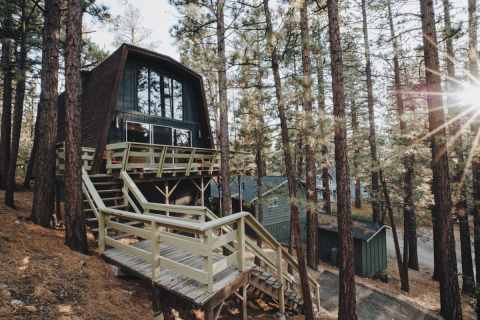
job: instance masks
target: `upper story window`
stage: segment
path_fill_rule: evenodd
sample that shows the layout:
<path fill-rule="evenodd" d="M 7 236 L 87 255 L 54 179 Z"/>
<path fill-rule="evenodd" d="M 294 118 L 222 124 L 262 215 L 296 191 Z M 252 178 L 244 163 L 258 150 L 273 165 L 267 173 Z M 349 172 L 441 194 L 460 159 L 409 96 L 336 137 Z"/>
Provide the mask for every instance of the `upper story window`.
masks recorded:
<path fill-rule="evenodd" d="M 160 74 L 154 70 L 144 67 L 137 68 L 136 77 L 137 105 L 137 111 L 147 114 L 169 118 L 179 120 L 183 120 L 183 87 L 182 83 L 176 80 Z"/>

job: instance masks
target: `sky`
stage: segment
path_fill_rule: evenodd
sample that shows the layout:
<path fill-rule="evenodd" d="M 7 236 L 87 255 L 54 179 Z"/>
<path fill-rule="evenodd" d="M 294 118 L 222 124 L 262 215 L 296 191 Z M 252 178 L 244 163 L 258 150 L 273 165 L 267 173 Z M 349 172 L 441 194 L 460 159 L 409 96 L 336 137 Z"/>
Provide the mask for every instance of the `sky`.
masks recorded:
<path fill-rule="evenodd" d="M 178 60 L 179 54 L 175 44 L 175 40 L 170 35 L 169 30 L 174 25 L 177 20 L 178 14 L 175 8 L 168 3 L 168 0 L 130 0 L 130 3 L 139 9 L 143 17 L 143 26 L 151 31 L 151 37 L 148 42 L 154 42 L 159 44 L 155 51 L 172 57 Z M 86 23 L 86 27 L 89 33 L 89 37 L 102 48 L 109 50 L 111 52 L 117 49 L 112 45 L 113 39 L 113 34 L 108 26 L 97 23 L 92 23 L 92 20 L 87 18 Z M 110 8 L 111 16 L 120 15 L 123 11 L 123 0 L 98 0 L 98 4 L 103 4 Z"/>

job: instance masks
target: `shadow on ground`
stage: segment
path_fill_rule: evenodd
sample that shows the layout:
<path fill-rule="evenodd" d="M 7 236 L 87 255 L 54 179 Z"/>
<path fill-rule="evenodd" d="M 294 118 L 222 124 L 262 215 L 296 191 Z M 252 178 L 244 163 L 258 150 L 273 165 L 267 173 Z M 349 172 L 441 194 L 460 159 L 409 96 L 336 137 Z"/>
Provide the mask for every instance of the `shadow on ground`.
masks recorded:
<path fill-rule="evenodd" d="M 408 320 L 438 320 L 439 318 L 421 309 L 417 306 L 396 298 L 371 289 L 361 284 L 356 284 L 357 308 L 358 320 Z M 325 271 L 320 274 L 320 287 L 321 305 L 330 312 L 336 313 L 338 309 L 338 276 L 331 272 Z"/>

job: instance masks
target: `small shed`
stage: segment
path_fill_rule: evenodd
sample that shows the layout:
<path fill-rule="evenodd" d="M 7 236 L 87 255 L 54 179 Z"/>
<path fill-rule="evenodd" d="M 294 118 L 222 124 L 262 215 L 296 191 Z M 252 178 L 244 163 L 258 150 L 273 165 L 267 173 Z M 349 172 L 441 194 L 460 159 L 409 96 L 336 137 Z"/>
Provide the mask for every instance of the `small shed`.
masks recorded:
<path fill-rule="evenodd" d="M 283 244 L 289 244 L 290 238 L 290 208 L 288 186 L 288 180 L 286 176 L 262 176 L 263 194 L 263 219 L 262 224 L 276 239 Z M 232 199 L 232 206 L 234 211 L 240 211 L 240 201 L 242 204 L 242 210 L 255 214 L 255 210 L 257 199 L 257 185 L 255 176 L 232 176 L 230 182 L 230 188 Z M 307 222 L 306 213 L 306 189 L 303 182 L 298 181 L 297 192 L 297 202 L 299 206 L 300 214 L 300 223 L 301 237 L 305 242 L 306 236 L 306 226 Z M 211 204 L 219 203 L 220 193 L 218 184 L 212 182 L 210 186 Z"/>
<path fill-rule="evenodd" d="M 386 227 L 385 225 L 374 224 L 355 221 L 352 224 L 352 234 L 354 245 L 354 259 L 355 273 L 360 276 L 367 277 L 373 276 L 386 270 L 387 266 Z M 318 234 L 318 241 L 319 255 L 320 259 L 337 266 L 338 258 L 338 227 L 336 217 L 320 215 L 319 219 Z"/>

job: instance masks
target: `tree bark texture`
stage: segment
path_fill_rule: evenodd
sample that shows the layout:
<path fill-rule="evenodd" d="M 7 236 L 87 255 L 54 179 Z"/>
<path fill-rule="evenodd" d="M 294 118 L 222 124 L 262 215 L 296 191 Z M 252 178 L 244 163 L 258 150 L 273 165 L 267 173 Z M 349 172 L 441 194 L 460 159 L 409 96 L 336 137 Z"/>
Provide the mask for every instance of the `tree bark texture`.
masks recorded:
<path fill-rule="evenodd" d="M 450 135 L 456 138 L 453 144 L 454 153 L 457 158 L 457 162 L 454 168 L 454 172 L 452 175 L 452 181 L 459 190 L 455 193 L 454 202 L 454 211 L 459 223 L 461 250 L 463 284 L 462 289 L 464 293 L 469 294 L 474 293 L 475 283 L 469 225 L 468 220 L 467 193 L 465 184 L 462 181 L 463 173 L 465 169 L 465 162 L 463 150 L 463 140 L 461 132 L 461 121 L 460 119 L 450 124 Z M 449 91 L 454 91 L 457 87 L 455 81 L 455 54 L 453 45 L 451 20 L 450 19 L 450 4 L 449 0 L 443 0 L 444 16 L 444 34 L 446 41 L 446 57 L 445 61 L 447 68 L 447 79 L 446 83 Z M 451 96 L 447 96 L 447 103 L 449 110 L 453 117 L 459 114 L 459 109 L 455 106 L 455 102 Z"/>
<path fill-rule="evenodd" d="M 419 270 L 418 259 L 416 221 L 414 190 L 414 167 L 415 155 L 410 151 L 406 151 L 402 160 L 405 172 L 403 178 L 403 203 L 404 225 L 404 244 L 408 246 L 407 255 L 404 254 L 405 258 L 409 257 L 403 261 L 407 262 L 409 267 L 415 270 Z M 402 89 L 399 58 L 400 50 L 393 20 L 393 16 L 391 8 L 391 1 L 389 0 L 387 4 L 390 32 L 393 47 L 394 83 L 395 97 L 400 129 L 401 142 L 406 149 L 413 143 L 407 137 L 408 133 L 405 118 L 405 112 L 404 101 L 402 95 Z"/>
<path fill-rule="evenodd" d="M 7 175 L 10 157 L 11 130 L 12 112 L 12 100 L 13 64 L 13 58 L 15 47 L 13 39 L 13 22 L 12 11 L 13 3 L 8 3 L 4 5 L 6 9 L 4 27 L 6 33 L 6 37 L 2 39 L 2 56 L 1 63 L 3 74 L 3 85 L 2 108 L 2 112 L 0 136 L 0 188 L 3 189 L 6 187 L 7 179 Z"/>
<path fill-rule="evenodd" d="M 397 261 L 397 265 L 400 277 L 401 285 L 401 290 L 409 293 L 408 261 L 408 246 L 405 248 L 404 246 L 404 258 L 402 262 L 402 257 L 399 242 L 398 235 L 394 218 L 393 209 L 391 203 L 390 197 L 384 176 L 383 175 L 382 171 L 380 171 L 380 178 L 382 185 L 383 193 L 386 204 L 387 210 L 389 217 L 390 223 L 392 230 L 392 234 L 394 239 L 394 243 Z M 405 246 L 405 240 L 404 243 Z"/>
<path fill-rule="evenodd" d="M 59 53 L 60 14 L 61 0 L 45 0 L 43 41 L 41 83 L 41 95 L 42 113 L 38 115 L 43 126 L 39 127 L 38 148 L 36 154 L 34 175 L 35 181 L 32 210 L 32 221 L 45 227 L 49 227 L 54 207 L 55 161 L 56 154 L 57 118 L 57 112 Z"/>
<path fill-rule="evenodd" d="M 230 151 L 228 131 L 228 108 L 227 85 L 226 61 L 225 40 L 225 31 L 224 12 L 225 0 L 217 0 L 217 25 L 216 29 L 217 43 L 218 67 L 218 82 L 219 96 L 220 118 L 220 130 L 219 134 L 220 140 L 221 166 L 222 206 L 223 215 L 227 215 L 231 214 L 232 210 L 230 186 L 230 180 L 229 157 Z"/>
<path fill-rule="evenodd" d="M 88 253 L 84 213 L 82 209 L 83 199 L 82 190 L 81 131 L 81 86 L 80 67 L 81 61 L 80 57 L 81 49 L 82 17 L 81 0 L 68 0 L 68 6 L 65 67 L 66 67 L 66 92 L 65 147 L 65 173 L 64 178 L 66 187 L 65 192 L 65 244 L 74 250 L 83 253 Z"/>
<path fill-rule="evenodd" d="M 285 165 L 287 173 L 290 202 L 290 206 L 293 235 L 292 241 L 295 245 L 296 249 L 299 268 L 301 290 L 304 303 L 304 315 L 307 320 L 314 320 L 313 306 L 304 252 L 300 237 L 299 212 L 297 201 L 297 182 L 292 160 L 289 138 L 285 106 L 282 92 L 282 88 L 277 50 L 276 46 L 273 42 L 273 33 L 272 20 L 268 0 L 263 0 L 264 9 L 266 21 L 266 32 L 268 44 L 268 51 L 270 55 L 275 86 L 275 93 L 277 101 L 278 112 L 280 120 L 281 134 Z"/>
<path fill-rule="evenodd" d="M 354 153 L 353 160 L 355 185 L 354 192 L 354 202 L 355 208 L 362 208 L 361 189 L 361 183 L 359 173 L 360 167 L 359 169 L 360 146 L 357 138 L 359 134 L 358 130 L 359 126 L 358 117 L 358 107 L 354 98 L 352 98 L 351 105 L 351 114 L 352 136 L 352 144 L 354 148 Z"/>
<path fill-rule="evenodd" d="M 366 0 L 362 0 L 362 20 L 364 43 L 364 51 L 366 64 L 365 66 L 367 89 L 367 103 L 368 109 L 369 131 L 369 135 L 370 155 L 372 164 L 371 165 L 371 194 L 370 194 L 372 210 L 372 220 L 375 222 L 379 222 L 381 217 L 381 212 L 379 202 L 379 176 L 378 172 L 379 168 L 377 153 L 375 119 L 375 114 L 373 90 L 373 84 L 371 67 L 371 63 L 369 41 L 367 23 L 367 7 Z"/>
<path fill-rule="evenodd" d="M 480 257 L 480 158 L 478 146 L 472 146 L 475 148 L 472 160 L 472 176 L 473 192 L 472 196 L 473 200 L 474 216 L 474 253 L 475 257 Z M 477 29 L 478 25 L 477 12 L 477 0 L 468 0 L 468 48 L 469 70 L 472 77 L 478 80 L 477 36 Z M 473 141 L 478 140 L 480 133 L 480 124 L 478 120 L 472 124 L 472 133 L 474 137 Z M 476 287 L 480 288 L 480 258 L 475 258 L 475 271 L 477 276 L 476 281 Z M 480 305 L 480 298 L 477 294 L 477 313 L 479 313 Z"/>
<path fill-rule="evenodd" d="M 337 213 L 339 236 L 339 299 L 338 318 L 341 320 L 345 319 L 352 320 L 357 319 L 356 310 L 355 279 L 354 270 L 351 210 L 350 181 L 347 154 L 344 86 L 343 63 L 343 58 L 340 34 L 338 8 L 338 0 L 327 0 L 329 28 L 331 63 L 332 85 L 335 125 L 334 123 L 335 158 L 337 190 Z"/>
<path fill-rule="evenodd" d="M 27 27 L 25 1 L 23 0 L 21 7 L 22 11 L 20 25 L 20 41 L 19 45 L 20 49 L 17 57 L 16 66 L 17 71 L 16 78 L 15 101 L 13 117 L 12 136 L 11 140 L 10 155 L 6 180 L 5 205 L 11 207 L 15 207 L 14 202 L 14 195 L 16 184 L 16 166 L 18 155 L 20 139 L 23 114 L 27 65 L 27 56 L 28 52 L 27 43 Z"/>
<path fill-rule="evenodd" d="M 331 215 L 331 201 L 330 180 L 328 156 L 328 135 L 325 128 L 326 117 L 325 94 L 324 65 L 323 49 L 320 36 L 319 36 L 317 48 L 318 51 L 316 57 L 317 57 L 316 61 L 318 93 L 319 126 L 321 143 L 321 167 L 322 189 L 325 213 Z M 318 34 L 321 34 L 319 30 Z"/>
<path fill-rule="evenodd" d="M 453 234 L 451 224 L 451 199 L 449 177 L 448 156 L 446 150 L 447 137 L 445 129 L 439 129 L 445 122 L 445 117 L 442 105 L 442 96 L 430 93 L 427 97 L 427 102 L 429 113 L 429 132 L 437 131 L 431 138 L 433 183 L 432 188 L 434 199 L 433 215 L 436 217 L 438 225 L 438 240 L 440 252 L 439 259 L 439 274 L 441 313 L 445 319 L 462 319 L 462 309 L 457 275 L 455 271 L 456 259 L 452 250 Z M 425 67 L 427 92 L 441 93 L 441 83 L 437 43 L 433 0 L 420 0 L 421 9 Z"/>
<path fill-rule="evenodd" d="M 315 132 L 312 108 L 312 93 L 311 66 L 310 31 L 308 17 L 308 2 L 304 0 L 300 12 L 300 22 L 302 42 L 303 90 L 303 98 L 304 120 L 303 136 L 305 140 L 306 168 L 307 209 L 306 207 L 307 223 L 307 262 L 311 269 L 318 270 L 318 251 L 317 247 L 318 243 L 317 230 L 318 223 L 316 210 L 317 204 L 316 179 L 316 167 L 315 152 L 314 148 L 315 144 L 315 136 L 311 133 Z"/>

